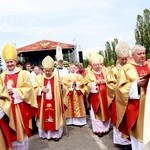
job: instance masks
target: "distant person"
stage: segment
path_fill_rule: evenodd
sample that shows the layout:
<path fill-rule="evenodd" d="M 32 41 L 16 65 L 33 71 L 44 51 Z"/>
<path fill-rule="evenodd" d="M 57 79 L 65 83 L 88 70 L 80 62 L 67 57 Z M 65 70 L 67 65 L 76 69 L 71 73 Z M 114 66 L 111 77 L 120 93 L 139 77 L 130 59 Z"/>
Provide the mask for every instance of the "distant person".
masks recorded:
<path fill-rule="evenodd" d="M 19 60 L 18 62 L 17 60 L 16 67 L 23 69 L 23 63 Z"/>
<path fill-rule="evenodd" d="M 68 74 L 68 69 L 64 67 L 63 62 L 64 64 L 63 60 L 58 60 L 57 62 L 57 66 L 54 71 L 56 73 L 62 78 Z"/>
<path fill-rule="evenodd" d="M 27 62 L 25 65 L 25 69 L 31 73 L 32 71 L 32 66 L 30 62 Z"/>
<path fill-rule="evenodd" d="M 85 84 L 85 81 L 82 75 L 76 73 L 76 66 L 73 64 L 71 64 L 69 68 L 69 74 L 65 76 L 64 76 L 63 80 L 63 84 L 65 89 L 64 96 L 64 103 L 67 107 L 66 112 L 65 110 L 66 123 L 67 125 L 71 125 L 82 126 L 86 124 L 87 124 L 86 117 L 86 113 L 84 103 L 84 98 L 85 92 L 84 88 Z"/>
<path fill-rule="evenodd" d="M 42 75 L 42 69 L 38 66 L 34 66 L 33 71 L 34 72 L 36 76 L 41 75 Z"/>
<path fill-rule="evenodd" d="M 79 74 L 80 74 L 84 77 L 86 74 L 86 70 L 84 68 L 82 63 L 77 63 L 76 67 L 77 65 L 77 68 L 76 73 Z"/>

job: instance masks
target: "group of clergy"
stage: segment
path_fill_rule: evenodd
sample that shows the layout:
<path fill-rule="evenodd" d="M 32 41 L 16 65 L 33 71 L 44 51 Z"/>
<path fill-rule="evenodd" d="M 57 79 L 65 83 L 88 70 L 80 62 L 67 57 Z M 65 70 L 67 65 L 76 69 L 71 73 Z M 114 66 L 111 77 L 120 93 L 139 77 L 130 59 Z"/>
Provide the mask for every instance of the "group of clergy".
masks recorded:
<path fill-rule="evenodd" d="M 132 144 L 130 149 L 135 150 L 150 150 L 150 136 L 148 127 L 150 120 L 148 116 L 150 105 L 149 100 L 150 102 L 150 93 L 149 95 L 150 88 L 150 84 L 149 80 L 150 74 L 150 64 L 148 60 L 146 60 L 146 49 L 144 46 L 136 44 L 132 49 L 124 42 L 119 42 L 116 46 L 117 63 L 115 67 L 109 69 L 111 70 L 107 76 L 106 80 L 108 96 L 108 105 L 111 112 L 111 120 L 113 127 L 113 140 L 114 144 L 127 145 Z"/>
<path fill-rule="evenodd" d="M 7 69 L 0 75 L 0 140 L 1 142 L 0 149 L 7 150 L 28 150 L 29 137 L 31 136 L 32 125 L 31 120 L 34 118 L 37 124 L 39 137 L 43 139 L 58 141 L 60 140 L 63 134 L 63 125 L 68 125 L 83 126 L 87 124 L 85 103 L 89 111 L 92 128 L 93 133 L 101 137 L 108 133 L 113 126 L 113 143 L 119 145 L 131 145 L 132 150 L 149 150 L 150 146 L 150 139 L 148 133 L 148 126 L 150 123 L 148 115 L 148 110 L 150 103 L 150 94 L 147 94 L 150 87 L 148 84 L 149 82 L 150 65 L 148 61 L 146 61 L 146 50 L 144 46 L 136 45 L 132 49 L 124 42 L 119 41 L 115 49 L 117 57 L 117 63 L 115 67 L 105 67 L 103 58 L 100 54 L 93 52 L 89 53 L 88 58 L 89 64 L 85 71 L 82 67 L 82 64 L 78 63 L 78 71 L 76 65 L 72 64 L 69 66 L 69 70 L 63 67 L 63 61 L 59 59 L 58 64 L 61 67 L 54 68 L 54 61 L 49 55 L 42 60 L 43 74 L 35 76 L 34 83 L 31 80 L 28 73 L 20 68 L 16 67 L 17 59 L 17 50 L 13 44 L 7 44 L 2 51 L 2 55 L 5 61 Z M 131 51 L 132 57 L 128 56 Z"/>

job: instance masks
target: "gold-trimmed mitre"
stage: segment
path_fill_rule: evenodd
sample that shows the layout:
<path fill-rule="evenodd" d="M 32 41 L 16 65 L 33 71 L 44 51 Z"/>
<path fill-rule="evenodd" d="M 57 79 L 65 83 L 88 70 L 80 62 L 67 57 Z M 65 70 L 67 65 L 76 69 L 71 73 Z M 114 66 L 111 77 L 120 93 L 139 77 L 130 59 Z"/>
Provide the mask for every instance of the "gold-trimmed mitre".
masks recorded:
<path fill-rule="evenodd" d="M 57 61 L 62 60 L 63 60 L 63 55 L 61 46 L 57 45 L 56 48 L 56 57 Z"/>
<path fill-rule="evenodd" d="M 98 54 L 98 52 L 93 51 L 95 52 L 88 52 L 86 56 L 89 62 L 90 62 L 90 57 L 91 59 L 92 55 Z"/>
<path fill-rule="evenodd" d="M 101 63 L 99 64 L 103 63 L 104 58 L 102 58 L 104 57 L 97 53 L 90 53 L 89 58 L 89 60 L 91 64 L 96 63 Z"/>
<path fill-rule="evenodd" d="M 49 55 L 47 56 L 43 59 L 42 64 L 43 68 L 48 68 L 46 69 L 54 68 L 54 61 Z"/>
<path fill-rule="evenodd" d="M 12 44 L 8 44 L 6 45 L 5 45 L 2 51 L 2 55 L 4 60 L 6 61 L 7 60 L 17 60 L 18 56 L 17 58 L 18 53 L 15 46 Z"/>
<path fill-rule="evenodd" d="M 124 57 L 128 57 L 129 55 L 130 48 L 127 43 L 120 41 L 119 41 L 115 48 L 116 55 L 119 57 L 123 58 Z"/>

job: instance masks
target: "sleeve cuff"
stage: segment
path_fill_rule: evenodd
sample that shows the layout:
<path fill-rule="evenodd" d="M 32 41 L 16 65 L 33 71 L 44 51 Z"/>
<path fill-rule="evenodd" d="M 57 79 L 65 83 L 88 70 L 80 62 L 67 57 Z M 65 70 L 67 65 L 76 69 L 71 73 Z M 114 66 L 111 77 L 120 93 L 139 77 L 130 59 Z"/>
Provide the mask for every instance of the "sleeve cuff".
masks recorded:
<path fill-rule="evenodd" d="M 138 92 L 138 88 L 137 81 L 134 81 L 131 85 L 129 95 L 129 99 L 139 99 L 140 97 Z"/>

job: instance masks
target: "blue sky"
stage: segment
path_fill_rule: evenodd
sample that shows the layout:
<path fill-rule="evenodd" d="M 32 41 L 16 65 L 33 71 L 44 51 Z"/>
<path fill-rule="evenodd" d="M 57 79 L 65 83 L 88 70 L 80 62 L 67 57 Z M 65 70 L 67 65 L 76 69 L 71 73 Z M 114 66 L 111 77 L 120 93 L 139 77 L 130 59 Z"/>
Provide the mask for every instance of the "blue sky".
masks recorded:
<path fill-rule="evenodd" d="M 0 3 L 0 51 L 6 43 L 15 43 L 17 48 L 42 40 L 51 40 L 69 43 L 73 44 L 74 43 L 78 45 L 82 51 L 86 51 L 104 49 L 106 41 L 111 41 L 115 38 L 125 41 L 130 45 L 134 45 L 134 31 L 136 24 L 136 18 L 138 14 L 143 15 L 143 10 L 146 8 L 150 9 L 150 2 L 147 0 L 6 0 Z"/>

